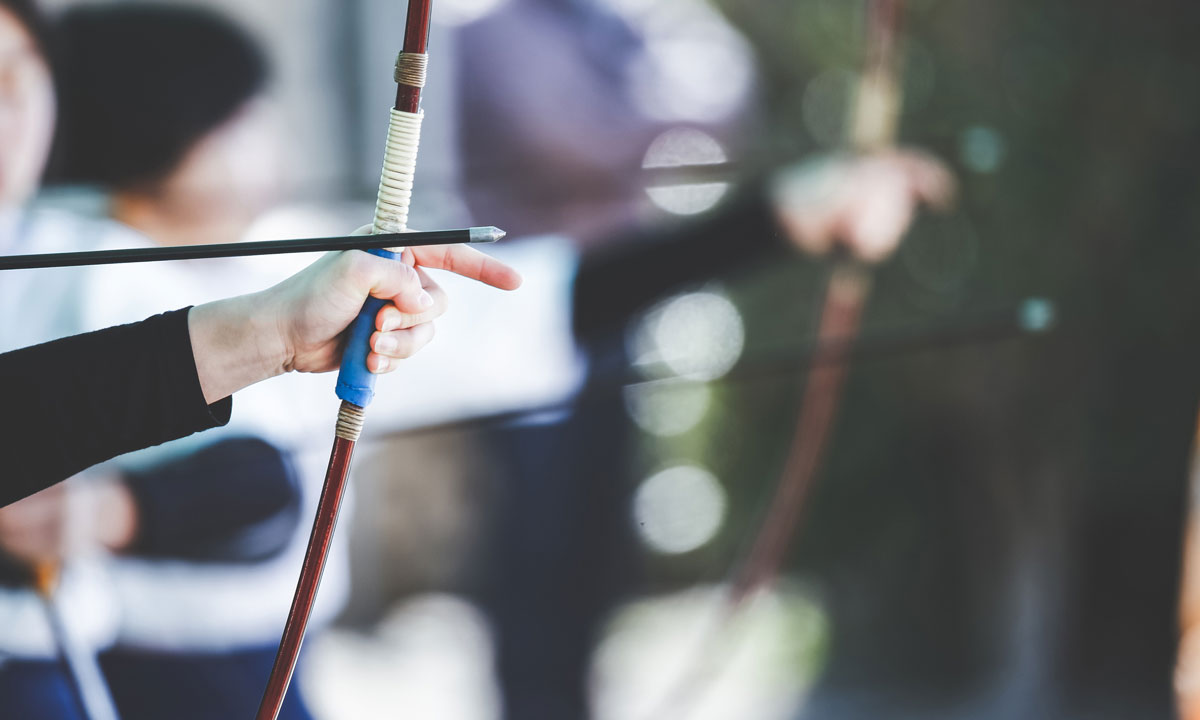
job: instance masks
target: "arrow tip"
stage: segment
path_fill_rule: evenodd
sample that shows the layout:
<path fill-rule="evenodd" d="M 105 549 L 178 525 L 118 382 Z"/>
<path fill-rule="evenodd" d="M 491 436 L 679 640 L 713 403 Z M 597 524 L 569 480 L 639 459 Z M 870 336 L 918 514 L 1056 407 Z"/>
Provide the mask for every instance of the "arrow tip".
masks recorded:
<path fill-rule="evenodd" d="M 490 226 L 484 227 L 473 227 L 469 228 L 469 242 L 473 244 L 476 243 L 491 243 L 499 241 L 506 236 L 506 232 L 497 227 Z"/>

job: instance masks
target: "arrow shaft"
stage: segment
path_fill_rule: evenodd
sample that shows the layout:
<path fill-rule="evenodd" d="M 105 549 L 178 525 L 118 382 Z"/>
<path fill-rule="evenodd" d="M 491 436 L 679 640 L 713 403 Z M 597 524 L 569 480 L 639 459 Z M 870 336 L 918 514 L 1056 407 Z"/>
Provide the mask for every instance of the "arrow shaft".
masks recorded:
<path fill-rule="evenodd" d="M 313 252 L 378 249 L 403 244 L 410 247 L 464 243 L 484 243 L 493 242 L 503 237 L 503 231 L 489 227 L 470 228 L 421 232 L 342 236 L 337 237 L 182 246 L 165 246 L 73 252 L 17 255 L 0 257 L 0 270 L 8 270 L 118 264 L 253 256 Z"/>

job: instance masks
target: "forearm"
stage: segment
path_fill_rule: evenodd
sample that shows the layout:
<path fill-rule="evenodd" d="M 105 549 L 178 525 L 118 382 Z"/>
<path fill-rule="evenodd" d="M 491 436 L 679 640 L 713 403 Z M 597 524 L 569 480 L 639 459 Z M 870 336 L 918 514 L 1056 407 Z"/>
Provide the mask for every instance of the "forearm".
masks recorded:
<path fill-rule="evenodd" d="M 644 230 L 611 240 L 605 247 L 586 258 L 579 269 L 574 288 L 574 331 L 579 339 L 619 332 L 633 315 L 659 299 L 689 284 L 728 274 L 777 253 L 782 255 L 788 247 L 760 182 L 754 182 L 740 189 L 735 196 L 707 214 L 666 228 Z M 613 277 L 620 277 L 620 292 L 614 292 Z"/>
<path fill-rule="evenodd" d="M 263 292 L 213 302 L 193 307 L 187 318 L 198 379 L 206 402 L 212 403 L 229 396 L 238 390 L 258 382 L 284 373 L 287 369 L 288 351 L 276 322 L 274 313 L 264 312 L 264 304 L 271 302 Z"/>
<path fill-rule="evenodd" d="M 92 465 L 123 453 L 175 439 L 228 421 L 231 402 L 209 403 L 202 393 L 188 333 L 187 310 L 156 316 L 140 323 L 106 329 L 0 355 L 0 380 L 5 394 L 4 409 L 8 415 L 5 432 L 0 434 L 0 455 L 6 458 L 5 476 L 0 481 L 0 505 L 4 505 L 64 479 Z"/>

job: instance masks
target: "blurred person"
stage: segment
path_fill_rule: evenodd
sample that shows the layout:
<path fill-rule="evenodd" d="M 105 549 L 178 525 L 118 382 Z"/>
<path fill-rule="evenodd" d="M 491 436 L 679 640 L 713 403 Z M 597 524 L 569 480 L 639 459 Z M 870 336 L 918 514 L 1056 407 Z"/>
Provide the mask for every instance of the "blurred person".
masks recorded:
<path fill-rule="evenodd" d="M 972 314 L 1019 306 L 1030 297 L 1051 297 L 1060 314 L 1053 332 L 1038 338 L 937 348 L 872 362 L 855 362 L 846 384 L 818 485 L 789 554 L 788 573 L 815 587 L 829 644 L 795 717 L 801 718 L 1172 718 L 1188 464 L 1200 389 L 1199 219 L 1193 209 L 1200 180 L 1200 108 L 1184 89 L 1200 71 L 1195 5 L 1172 0 L 1137 6 L 1116 2 L 940 4 L 911 12 L 913 45 L 936 76 L 934 99 L 905 116 L 905 135 L 955 157 L 967 178 L 953 232 L 917 229 L 893 262 L 881 263 L 862 332 L 970 321 Z M 530 472 L 514 472 L 505 546 L 500 658 L 521 670 L 507 681 L 536 713 L 567 694 L 545 691 L 537 677 L 580 678 L 586 663 L 580 659 L 633 555 L 614 559 L 615 543 L 629 540 L 623 488 L 615 489 L 626 422 L 617 390 L 627 361 L 623 333 L 630 315 L 674 288 L 782 257 L 779 231 L 812 224 L 793 219 L 772 228 L 772 181 L 751 183 L 709 218 L 663 233 L 622 233 L 622 242 L 584 258 L 576 281 L 576 325 L 592 352 L 593 424 L 608 413 L 604 434 L 577 421 L 575 436 L 588 453 L 563 449 L 565 433 L 548 460 L 532 446 L 508 444 Z M 779 475 L 779 456 L 792 438 L 791 378 L 754 391 L 728 387 L 737 412 L 708 435 L 735 439 L 707 456 L 737 479 L 726 487 L 758 499 Z M 834 4 L 725 4 L 766 37 L 786 60 L 802 37 L 823 32 Z M 803 317 L 778 303 L 794 298 L 784 282 L 817 275 L 742 275 L 744 283 L 774 284 L 757 299 L 756 331 L 784 339 L 800 335 Z M 465 44 L 480 58 L 462 73 L 502 113 L 502 91 L 488 92 L 487 68 L 539 43 Z M 777 103 L 790 105 L 800 84 L 796 66 L 776 58 Z M 786 7 L 811 8 L 816 31 L 779 20 Z M 534 138 L 494 145 L 529 165 Z M 827 49 L 827 69 L 844 72 L 845 56 Z M 971 140 L 983 136 L 993 154 L 982 163 Z M 742 525 L 724 538 L 727 547 L 754 534 Z M 602 279 L 620 272 L 622 292 L 617 297 Z M 814 224 L 853 233 L 858 223 Z M 570 686 L 576 703 L 585 695 L 582 679 Z M 489 148 L 485 126 L 476 147 Z"/>
<path fill-rule="evenodd" d="M 1189 504 L 1184 534 L 1179 612 L 1180 637 L 1175 672 L 1175 690 L 1180 720 L 1195 720 L 1200 717 L 1200 530 L 1197 517 L 1200 495 L 1200 453 L 1195 452 L 1200 446 L 1200 426 L 1194 442 L 1189 491 Z"/>
<path fill-rule="evenodd" d="M 329 417 L 328 387 L 292 382 L 250 389 L 249 409 L 219 431 L 127 455 L 63 486 L 3 510 L 10 531 L 0 541 L 16 555 L 53 554 L 75 566 L 101 568 L 90 594 L 108 599 L 117 616 L 103 664 L 116 704 L 125 718 L 156 718 L 175 712 L 182 698 L 195 717 L 216 717 L 251 712 L 261 694 L 291 597 L 322 473 L 315 453 L 295 456 L 318 432 L 318 412 Z M 68 8 L 55 23 L 58 124 L 49 177 L 63 189 L 29 216 L 28 252 L 40 251 L 39 238 L 84 249 L 234 242 L 272 199 L 279 182 L 272 115 L 264 98 L 268 63 L 254 39 L 224 17 L 199 7 L 140 4 Z M 232 259 L 144 268 L 104 267 L 65 271 L 75 288 L 57 299 L 56 321 L 37 328 L 47 336 L 87 331 L 142 317 L 164 303 L 187 303 L 238 293 L 273 280 L 295 260 L 272 264 L 273 273 L 256 273 L 254 264 Z M 348 582 L 339 544 L 314 619 L 318 628 L 338 609 Z M 301 692 L 290 693 L 282 717 L 309 718 Z M 74 513 L 63 534 L 44 533 L 31 518 L 57 520 Z"/>
<path fill-rule="evenodd" d="M 40 517 L 19 516 L 26 523 L 0 522 L 0 535 L 20 559 L 38 562 L 61 561 L 66 537 L 82 519 L 54 497 L 56 484 L 70 474 L 120 454 L 226 424 L 231 418 L 232 394 L 260 381 L 291 372 L 328 372 L 338 367 L 344 332 L 370 295 L 392 300 L 378 314 L 367 366 L 375 373 L 387 373 L 433 337 L 428 324 L 445 310 L 444 294 L 416 264 L 421 253 L 408 250 L 402 264 L 361 253 L 332 253 L 270 289 L 159 315 L 143 321 L 61 339 L 0 354 L 0 374 L 5 384 L 6 410 L 19 412 L 22 421 L 5 431 L 0 442 L 10 473 L 0 490 L 0 510 L 7 502 L 43 488 Z M 81 720 L 73 687 L 56 652 L 80 641 L 75 635 L 55 629 L 35 637 L 34 646 L 7 653 L 0 674 L 0 700 L 7 717 Z M 226 672 L 200 669 L 191 690 L 178 688 L 170 699 L 126 700 L 119 712 L 122 717 L 141 716 L 148 707 L 172 717 L 215 717 L 211 702 L 200 708 L 206 694 L 235 695 Z M 485 261 L 464 248 L 449 249 L 457 257 L 429 255 L 430 266 L 478 275 L 515 290 L 520 281 L 508 267 Z M 31 623 L 43 628 L 45 618 L 10 601 L 0 608 L 6 626 Z M 257 698 L 249 697 L 248 704 L 226 701 L 225 709 L 252 712 Z M 152 698 L 161 688 L 141 684 L 139 696 Z M 56 380 L 47 384 L 30 381 L 43 373 Z M 252 671 L 252 664 L 243 661 L 240 668 Z"/>
<path fill-rule="evenodd" d="M 4 81 L 0 106 L 0 252 L 21 253 L 33 224 L 25 207 L 38 186 L 53 138 L 56 104 L 49 61 L 50 35 L 46 22 L 32 1 L 6 0 L 0 8 L 0 69 Z M 74 718 L 77 712 L 70 685 L 55 661 L 55 646 L 51 630 L 32 587 L 31 559 L 48 562 L 38 542 L 30 542 L 37 530 L 18 529 L 21 517 L 33 521 L 29 514 L 2 510 L 0 518 L 5 544 L 3 568 L 4 582 L 0 584 L 0 650 L 0 705 L 33 717 Z M 7 316 L 0 326 L 0 350 L 9 350 L 50 339 L 43 324 L 56 323 L 62 318 L 56 303 L 53 310 L 42 300 L 69 296 L 74 289 L 67 277 L 48 275 L 36 282 L 33 275 L 17 274 L 0 279 L 0 308 Z M 61 570 L 56 597 L 67 612 L 70 632 L 82 646 L 95 649 L 112 642 L 117 618 L 115 604 L 98 579 L 102 572 L 95 563 L 84 561 Z M 100 493 L 95 504 L 107 517 L 122 518 L 123 495 Z M 120 530 L 110 539 L 100 530 L 92 539 L 101 542 L 121 541 Z M 66 249 L 66 241 L 55 247 L 50 242 L 52 249 Z M 13 534 L 20 534 L 23 540 L 14 542 Z"/>
<path fill-rule="evenodd" d="M 385 293 L 398 276 L 416 283 L 421 273 L 357 253 L 331 255 L 267 292 L 223 300 L 138 323 L 0 355 L 5 379 L 24 384 L 7 389 L 11 401 L 28 404 L 28 423 L 5 434 L 6 451 L 26 493 L 82 467 L 126 450 L 229 421 L 229 393 L 283 370 L 327 371 L 336 366 L 337 332 L 355 315 L 368 288 Z M 209 445 L 179 462 L 127 474 L 124 488 L 112 483 L 108 492 L 64 492 L 61 485 L 34 497 L 24 511 L 2 508 L 0 538 L 16 576 L 31 563 L 59 563 L 68 558 L 56 596 L 74 640 L 93 650 L 107 645 L 118 631 L 119 612 L 100 563 L 77 562 L 79 545 L 137 550 L 140 541 L 154 541 L 157 550 L 185 558 L 229 556 L 230 546 L 244 559 L 273 545 L 263 535 L 244 545 L 238 535 L 276 512 L 269 499 L 288 495 L 281 453 L 262 442 L 231 441 Z M 0 253 L 65 250 L 90 232 L 98 238 L 111 229 L 54 212 L 25 209 L 46 160 L 56 107 L 48 63 L 49 35 L 35 6 L 23 0 L 5 0 L 0 9 L 0 70 L 5 81 L 0 103 L 0 204 Z M 7 717 L 73 719 L 79 715 L 70 686 L 55 659 L 53 633 L 27 590 L 9 587 L 0 592 L 0 707 Z M 76 322 L 65 303 L 84 281 L 73 272 L 35 271 L 6 275 L 0 286 L 9 320 L 0 324 L 0 344 L 6 348 L 30 346 Z M 240 680 L 229 672 L 253 673 L 254 661 L 197 675 L 189 691 L 178 684 L 179 665 L 162 655 L 160 673 L 139 685 L 146 703 L 129 709 L 124 716 L 225 716 L 214 696 L 232 697 Z M 410 353 L 433 337 L 426 329 L 381 331 L 372 342 L 395 341 L 395 350 L 379 345 L 368 363 L 376 373 L 396 369 L 395 359 Z M 427 293 L 409 292 L 407 318 L 386 307 L 377 322 L 400 329 L 440 309 L 440 290 L 424 277 Z M 223 474 L 237 456 L 261 472 L 235 495 Z M 295 357 L 262 362 L 269 335 L 249 328 L 289 329 L 279 338 Z M 213 566 L 250 601 L 258 601 L 252 576 Z M 155 472 L 157 503 L 143 504 L 132 487 Z M 177 593 L 157 601 L 196 607 L 218 598 Z M 35 369 L 66 380 L 46 388 L 23 380 Z M 253 698 L 227 701 L 236 713 L 251 713 L 263 683 L 257 682 Z M 485 263 L 474 264 L 475 271 L 502 270 L 502 282 L 517 282 L 506 268 Z M 68 437 L 71 447 L 50 457 L 43 448 Z M 182 495 L 189 477 L 212 491 Z M 133 612 L 161 612 L 172 623 L 170 608 L 149 606 L 144 604 Z M 215 499 L 235 503 L 233 512 L 216 512 Z M 158 402 L 154 412 L 133 413 L 136 404 Z M 237 620 L 215 617 L 201 631 Z M 175 692 L 168 710 L 163 710 L 163 689 Z M 281 624 L 290 594 L 290 583 L 276 621 Z M 458 262 L 479 257 L 455 247 Z M 185 366 L 193 366 L 197 377 L 188 383 Z M 104 499 L 79 503 L 80 493 Z M 293 582 L 299 561 L 285 571 Z M 173 402 L 157 384 L 178 395 Z M 131 412 L 112 414 L 129 402 Z M 408 251 L 411 266 L 421 252 Z M 220 589 L 232 599 L 234 588 Z M 214 641 L 228 644 L 228 634 Z"/>
<path fill-rule="evenodd" d="M 193 438 L 136 455 L 0 510 L 0 544 L 7 554 L 0 603 L 0 706 L 24 717 L 75 717 L 74 699 L 55 659 L 55 642 L 30 583 L 30 565 L 50 563 L 64 567 L 56 598 L 75 640 L 94 651 L 121 639 L 124 650 L 105 661 L 124 718 L 178 716 L 181 709 L 205 718 L 250 713 L 258 702 L 290 600 L 306 534 L 299 517 L 309 516 L 316 497 L 299 484 L 289 443 L 305 443 L 301 399 L 316 386 L 301 382 L 281 391 L 245 390 L 249 401 L 222 438 Z M 215 221 L 201 213 L 157 215 L 148 196 L 170 197 L 172 211 L 190 203 L 175 190 L 153 189 L 154 179 L 173 187 L 201 185 L 243 191 L 241 168 L 228 166 L 260 131 L 246 130 L 265 70 L 255 47 L 239 30 L 208 12 L 140 7 L 69 15 L 70 34 L 85 26 L 96 34 L 73 42 L 74 50 L 114 41 L 112 19 L 126 17 L 134 28 L 170 42 L 170 52 L 196 52 L 181 64 L 194 70 L 213 52 L 224 69 L 217 83 L 203 73 L 190 79 L 204 87 L 205 107 L 188 107 L 185 119 L 164 117 L 186 99 L 165 102 L 153 122 L 172 124 L 145 147 L 151 131 L 88 137 L 91 143 L 131 146 L 112 168 L 139 189 L 120 205 L 169 237 L 177 219 L 198 224 L 175 241 L 224 240 L 258 208 L 245 194 L 213 207 Z M 32 3 L 6 1 L 0 14 L 0 51 L 6 83 L 0 118 L 9 129 L 0 148 L 4 230 L 0 235 L 0 252 L 15 253 L 145 244 L 144 236 L 110 221 L 87 220 L 49 208 L 25 209 L 45 162 L 56 111 L 48 59 L 52 36 Z M 145 317 L 143 307 L 224 297 L 264 280 L 217 262 L 208 277 L 167 267 L 119 278 L 100 271 L 33 271 L 6 275 L 0 288 L 7 319 L 0 326 L 0 349 L 14 349 L 93 327 Z M 58 345 L 42 346 L 5 357 L 6 372 L 27 374 L 28 361 L 60 348 L 91 348 L 113 331 Z M 336 610 L 342 577 L 334 564 L 316 613 L 318 622 Z M 129 55 L 92 46 L 88 62 L 129 62 Z M 431 339 L 428 326 L 396 342 L 406 352 Z M 300 695 L 292 692 L 284 716 L 307 717 Z M 345 286 L 345 266 L 336 271 L 306 270 L 309 284 L 331 273 Z M 118 353 L 119 381 L 154 355 L 126 363 Z M 271 416 L 277 429 L 269 443 L 253 431 Z M 325 381 L 322 394 L 329 419 L 337 402 Z M 92 120 L 107 111 L 139 116 L 132 108 L 96 107 Z M 305 280 L 280 284 L 277 294 L 302 291 Z M 374 369 L 385 370 L 387 358 L 373 355 Z M 41 462 L 72 463 L 71 453 Z M 120 557 L 108 563 L 102 551 L 120 551 Z M 170 316 L 194 319 L 198 311 Z M 87 392 L 70 402 L 87 402 Z"/>
<path fill-rule="evenodd" d="M 505 718 L 589 717 L 588 687 L 592 650 L 604 621 L 631 588 L 639 561 L 629 522 L 631 441 L 623 387 L 630 374 L 624 336 L 631 321 L 655 302 L 690 286 L 799 254 L 820 257 L 839 247 L 868 263 L 887 260 L 923 204 L 944 209 L 953 195 L 954 180 L 941 160 L 910 149 L 812 158 L 745 177 L 715 209 L 686 220 L 667 221 L 648 212 L 641 167 L 652 140 L 673 127 L 701 128 L 738 146 L 751 131 L 749 94 L 726 117 L 715 120 L 665 119 L 651 115 L 635 95 L 648 51 L 644 35 L 602 2 L 557 0 L 512 0 L 458 32 L 458 94 L 465 197 L 472 211 L 522 234 L 553 234 L 572 248 L 567 297 L 573 312 L 568 332 L 587 358 L 587 378 L 570 398 L 567 418 L 535 416 L 502 426 L 490 439 L 500 486 L 484 601 L 497 627 L 496 671 L 502 687 Z M 499 172 L 510 166 L 527 169 L 515 178 Z M 612 293 L 613 276 L 622 290 Z"/>
<path fill-rule="evenodd" d="M 266 93 L 270 65 L 258 41 L 241 27 L 217 12 L 195 5 L 141 2 L 116 5 L 86 5 L 70 8 L 57 19 L 58 52 L 55 63 L 59 121 L 48 178 L 51 184 L 96 190 L 102 203 L 97 209 L 161 246 L 241 241 L 247 227 L 280 196 L 282 123 Z"/>

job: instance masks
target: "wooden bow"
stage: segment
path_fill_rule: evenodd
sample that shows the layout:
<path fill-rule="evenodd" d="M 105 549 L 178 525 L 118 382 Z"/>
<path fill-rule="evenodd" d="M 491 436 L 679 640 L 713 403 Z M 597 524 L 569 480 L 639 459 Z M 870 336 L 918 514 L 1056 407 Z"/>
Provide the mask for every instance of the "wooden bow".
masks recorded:
<path fill-rule="evenodd" d="M 789 454 L 766 518 L 748 554 L 735 576 L 732 603 L 736 605 L 772 580 L 777 573 L 786 550 L 800 522 L 804 503 L 809 495 L 831 437 L 849 364 L 844 361 L 810 365 Z M 857 153 L 874 152 L 894 144 L 901 104 L 897 44 L 905 0 L 871 0 L 868 8 L 866 64 L 858 87 L 849 142 Z M 840 342 L 852 347 L 859 334 L 860 318 L 870 293 L 871 273 L 867 266 L 852 259 L 839 259 L 830 276 L 820 316 L 817 345 Z"/>
<path fill-rule="evenodd" d="M 255 720 L 276 720 L 292 677 L 316 596 L 336 525 L 353 451 L 362 427 L 364 409 L 374 391 L 369 386 L 349 388 L 351 392 L 362 391 L 352 402 L 345 393 L 339 376 L 339 395 L 343 400 L 339 413 L 336 435 L 309 542 L 295 593 L 266 689 Z M 431 0 L 409 0 L 403 48 L 396 66 L 395 78 L 398 85 L 394 112 L 419 116 L 431 12 Z M 398 176 L 396 167 L 392 167 L 393 135 L 389 126 L 389 143 L 376 211 L 375 232 L 404 232 L 406 224 L 412 164 L 415 160 L 415 139 L 412 144 L 408 165 Z M 368 338 L 378 307 L 369 300 L 359 318 L 366 316 Z M 360 373 L 365 370 L 365 337 L 356 338 L 352 329 L 347 345 L 363 342 Z M 346 351 L 349 357 L 355 348 Z M 343 374 L 348 366 L 344 360 Z"/>
<path fill-rule="evenodd" d="M 832 435 L 852 352 L 845 352 L 824 362 L 810 362 L 791 446 L 767 514 L 746 555 L 732 570 L 732 587 L 697 657 L 700 661 L 687 667 L 650 717 L 684 717 L 716 670 L 711 664 L 721 635 L 747 600 L 774 580 L 794 535 Z M 898 41 L 904 0 L 868 0 L 866 60 L 855 101 L 849 135 L 851 148 L 858 153 L 874 152 L 894 144 L 900 108 Z M 842 252 L 830 275 L 820 315 L 816 346 L 853 349 L 859 336 L 860 319 L 871 289 L 871 270 Z"/>

